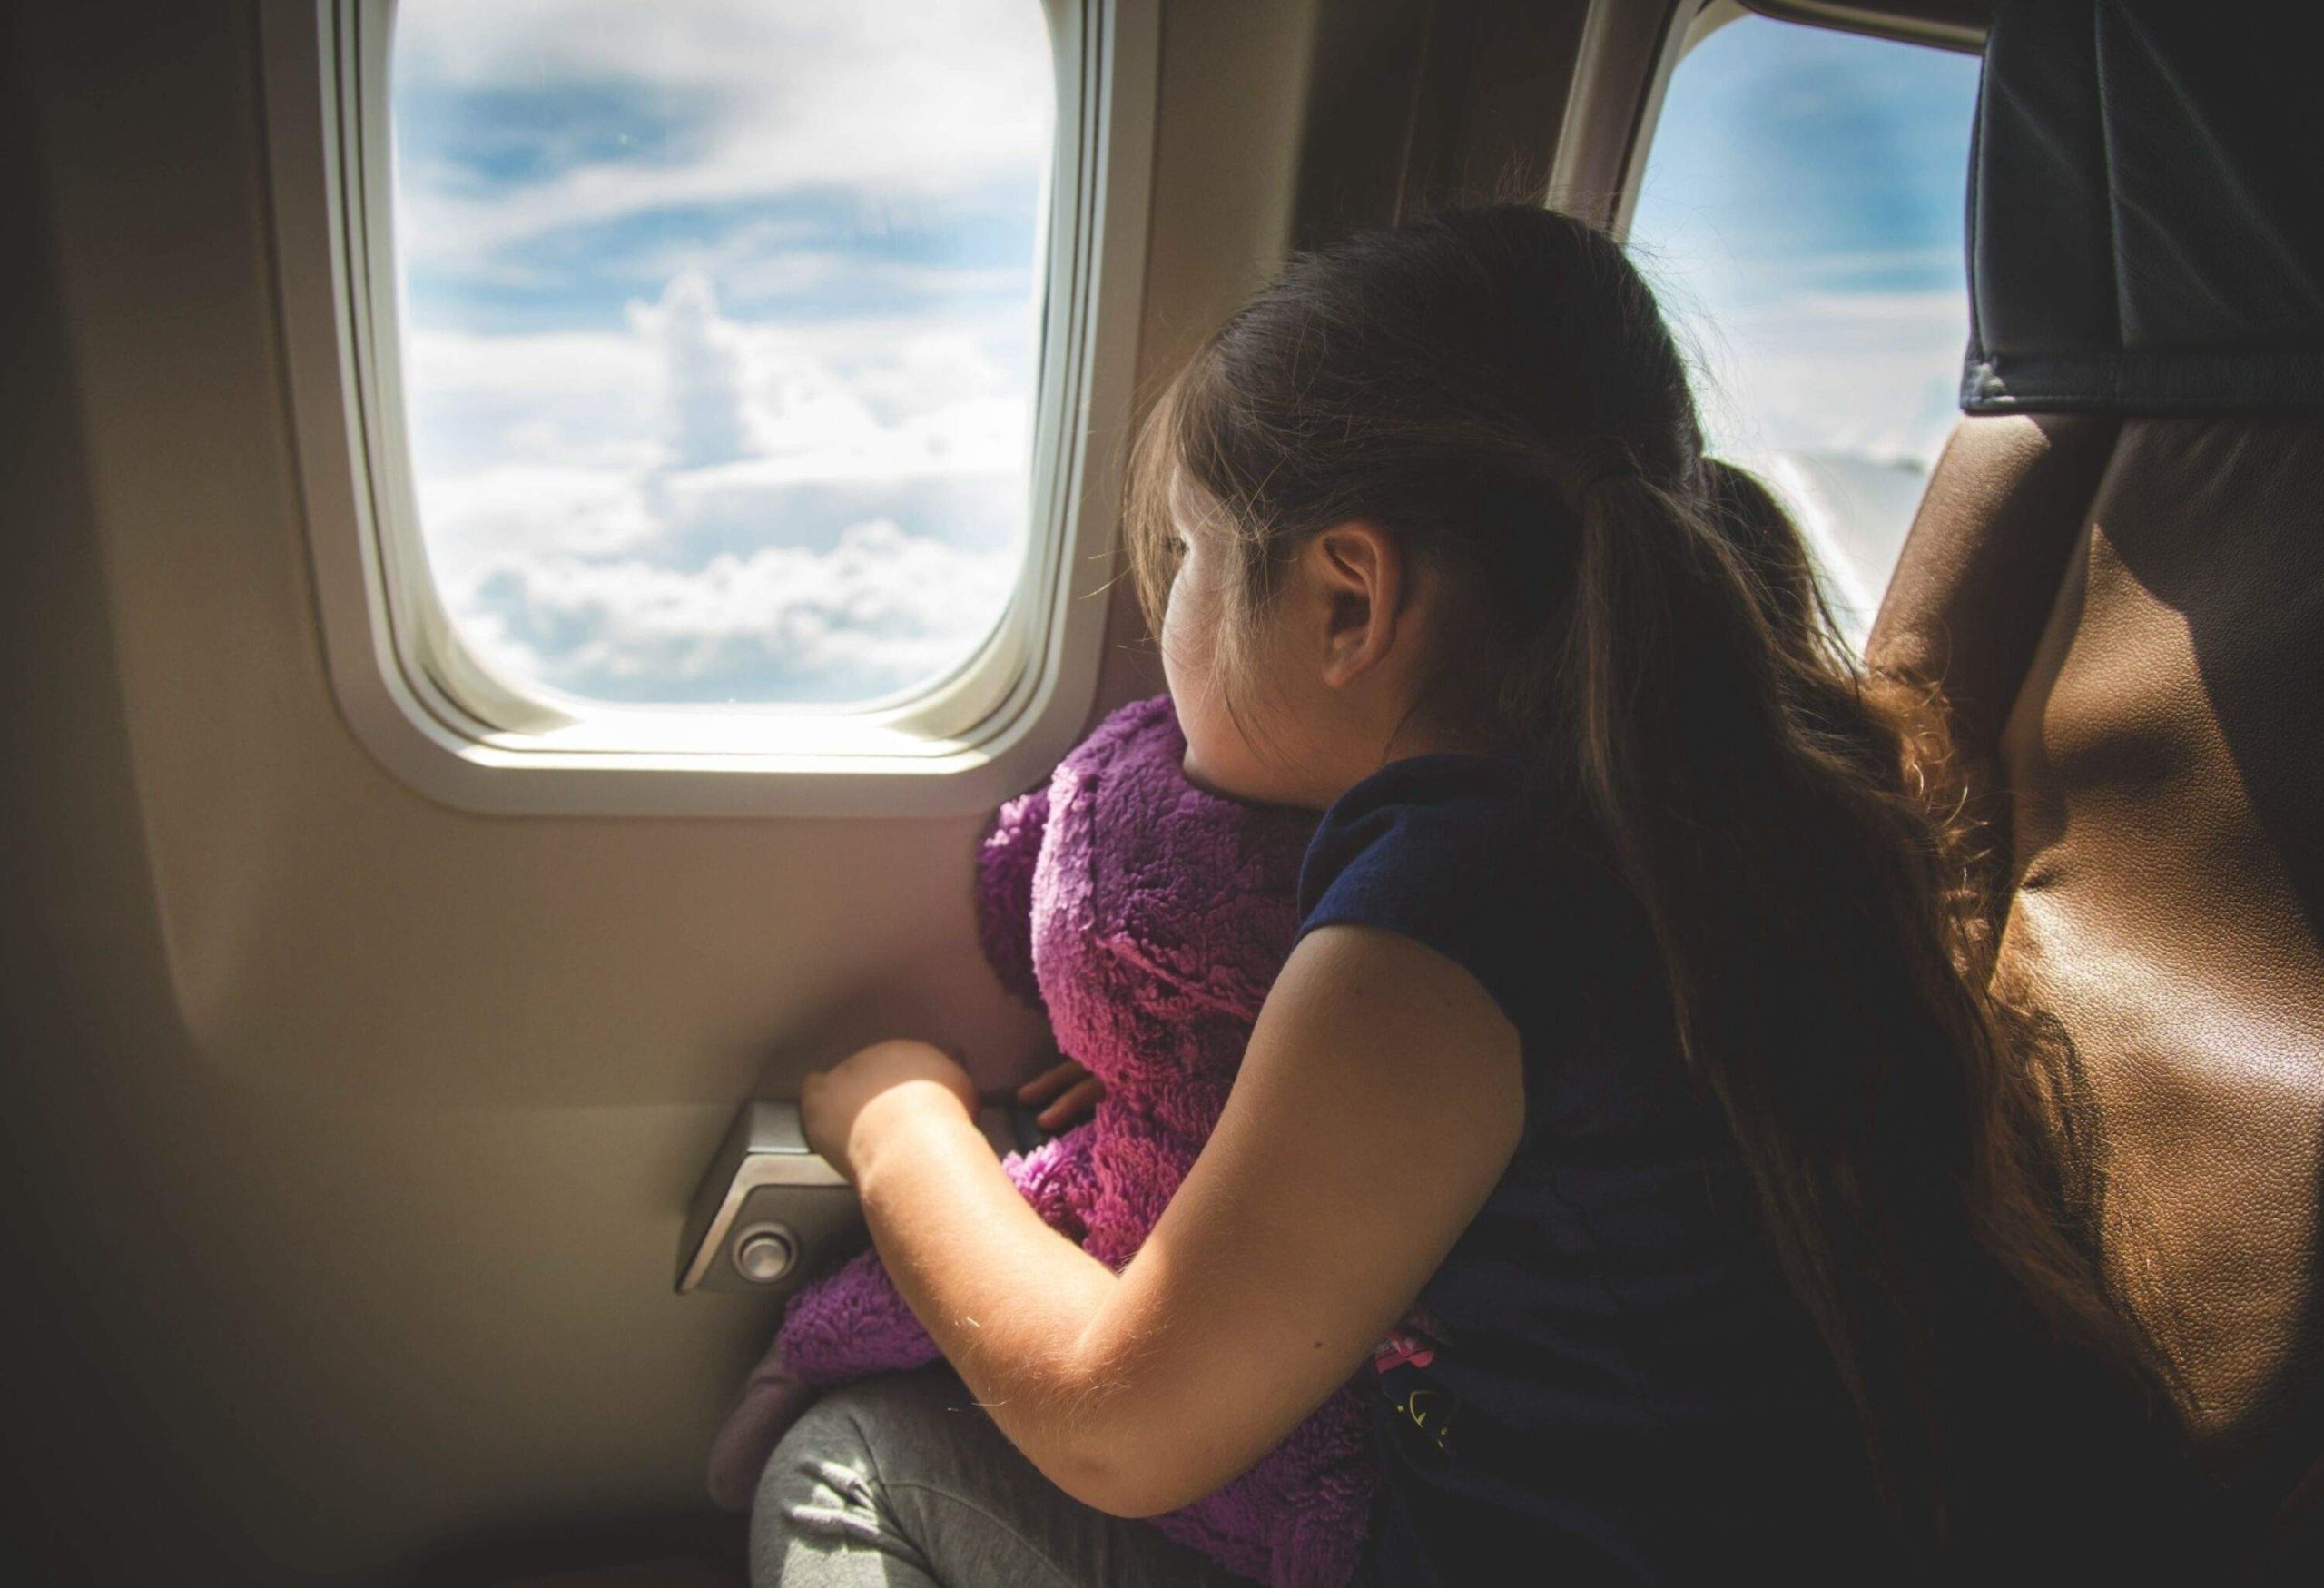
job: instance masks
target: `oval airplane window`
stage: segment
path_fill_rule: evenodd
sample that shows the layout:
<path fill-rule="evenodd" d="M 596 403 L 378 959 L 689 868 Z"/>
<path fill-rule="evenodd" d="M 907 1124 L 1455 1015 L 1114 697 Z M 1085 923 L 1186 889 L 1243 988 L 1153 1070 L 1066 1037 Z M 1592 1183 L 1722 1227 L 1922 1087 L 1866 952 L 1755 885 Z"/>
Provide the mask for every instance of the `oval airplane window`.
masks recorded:
<path fill-rule="evenodd" d="M 1697 40 L 1674 70 L 1655 129 L 1629 238 L 1697 365 L 1697 388 L 1712 450 L 1758 473 L 1789 502 L 1816 551 L 1842 622 L 1859 646 L 1876 612 L 1931 469 L 1954 423 L 1968 328 L 1964 241 L 1966 171 L 1979 65 L 1976 56 L 1738 14 Z"/>
<path fill-rule="evenodd" d="M 511 690 L 566 706 L 854 710 L 913 698 L 989 650 L 1027 567 L 1056 80 L 1041 0 L 969 0 L 902 7 L 861 0 L 701 0 L 667 7 L 566 0 L 509 5 L 399 0 L 389 55 L 393 248 L 410 504 L 438 609 L 461 648 Z"/>

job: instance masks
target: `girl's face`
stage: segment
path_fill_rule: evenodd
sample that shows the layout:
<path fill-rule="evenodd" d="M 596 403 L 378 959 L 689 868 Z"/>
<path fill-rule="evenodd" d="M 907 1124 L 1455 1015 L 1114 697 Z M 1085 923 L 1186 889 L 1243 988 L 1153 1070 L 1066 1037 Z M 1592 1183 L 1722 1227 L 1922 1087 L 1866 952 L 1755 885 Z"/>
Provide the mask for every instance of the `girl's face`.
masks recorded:
<path fill-rule="evenodd" d="M 1190 781 L 1215 793 L 1243 799 L 1267 800 L 1272 781 L 1257 752 L 1225 704 L 1226 679 L 1218 651 L 1226 578 L 1233 574 L 1218 525 L 1205 517 L 1202 496 L 1174 484 L 1170 495 L 1172 528 L 1177 542 L 1177 567 L 1167 597 L 1159 639 L 1167 683 L 1187 747 L 1183 765 Z"/>
<path fill-rule="evenodd" d="M 1221 641 L 1237 568 L 1232 528 L 1205 492 L 1173 483 L 1169 515 L 1179 549 L 1159 635 L 1166 676 L 1187 747 L 1183 765 L 1190 782 L 1217 794 L 1256 803 L 1323 809 L 1356 781 L 1396 757 L 1450 746 L 1415 710 L 1435 603 L 1408 591 L 1400 552 L 1379 527 L 1356 519 L 1305 538 L 1280 570 L 1277 587 L 1236 647 L 1236 676 L 1230 679 Z"/>
<path fill-rule="evenodd" d="M 1237 646 L 1237 676 L 1230 679 L 1220 637 L 1229 616 L 1230 581 L 1239 576 L 1233 532 L 1206 492 L 1184 485 L 1184 476 L 1170 490 L 1171 518 L 1179 547 L 1177 571 L 1167 597 L 1159 639 L 1167 685 L 1187 746 L 1183 766 L 1190 782 L 1214 793 L 1255 803 L 1324 808 L 1352 778 L 1339 764 L 1346 760 L 1344 704 L 1309 665 L 1311 646 L 1301 645 L 1315 599 L 1296 565 Z"/>

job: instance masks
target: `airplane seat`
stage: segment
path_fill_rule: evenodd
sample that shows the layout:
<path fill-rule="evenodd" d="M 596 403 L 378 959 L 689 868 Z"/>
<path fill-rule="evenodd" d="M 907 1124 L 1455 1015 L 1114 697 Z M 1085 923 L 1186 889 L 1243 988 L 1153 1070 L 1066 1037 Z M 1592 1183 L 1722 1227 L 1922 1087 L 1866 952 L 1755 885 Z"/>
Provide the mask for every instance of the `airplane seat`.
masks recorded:
<path fill-rule="evenodd" d="M 2097 1108 L 2106 1270 L 2183 1375 L 2182 1410 L 2210 1459 L 2246 1504 L 2267 1576 L 2324 1582 L 2324 1282 L 2318 1201 L 2324 1151 L 2324 222 L 2310 175 L 2324 154 L 2324 98 L 2260 13 L 2122 0 L 2002 0 L 1990 29 L 1973 148 L 1968 227 L 1973 326 L 1957 429 L 1935 471 L 1869 645 L 1870 659 L 1940 680 L 1976 802 L 1994 824 L 2003 973 L 2057 1016 L 2077 1046 Z"/>

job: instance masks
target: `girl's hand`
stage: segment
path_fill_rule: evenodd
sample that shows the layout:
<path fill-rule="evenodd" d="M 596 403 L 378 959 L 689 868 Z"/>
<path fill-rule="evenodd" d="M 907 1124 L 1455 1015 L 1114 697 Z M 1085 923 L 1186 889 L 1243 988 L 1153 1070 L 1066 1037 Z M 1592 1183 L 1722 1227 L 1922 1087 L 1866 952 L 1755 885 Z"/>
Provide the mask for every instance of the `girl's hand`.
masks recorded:
<path fill-rule="evenodd" d="M 1106 1092 L 1105 1083 L 1089 1073 L 1082 1065 L 1068 1059 L 1019 1088 L 1017 1093 L 1018 1101 L 1029 1105 L 1049 1102 L 1036 1117 L 1036 1122 L 1046 1129 L 1056 1131 L 1089 1115 Z"/>
<path fill-rule="evenodd" d="M 922 1041 L 899 1040 L 875 1043 L 858 1051 L 830 1071 L 811 1071 L 803 1081 L 800 1101 L 801 1121 L 810 1147 L 850 1181 L 857 1182 L 859 1168 L 881 1129 L 916 1109 L 958 1109 L 973 1122 L 980 1104 L 973 1082 L 960 1064 L 942 1050 Z"/>

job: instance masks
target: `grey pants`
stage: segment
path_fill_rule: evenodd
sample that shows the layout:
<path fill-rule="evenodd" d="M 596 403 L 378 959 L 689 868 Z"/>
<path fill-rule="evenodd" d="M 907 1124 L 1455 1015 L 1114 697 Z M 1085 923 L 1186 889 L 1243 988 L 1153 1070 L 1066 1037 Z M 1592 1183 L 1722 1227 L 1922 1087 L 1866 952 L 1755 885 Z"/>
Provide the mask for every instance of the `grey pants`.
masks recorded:
<path fill-rule="evenodd" d="M 1114 1517 L 1080 1503 L 1059 1489 L 1009 1442 L 948 1366 L 940 1364 L 924 1370 L 876 1376 L 833 1388 L 803 1413 L 779 1441 L 761 1477 L 750 1524 L 753 1588 L 1247 1588 L 1246 1582 L 1172 1541 L 1144 1521 Z"/>

